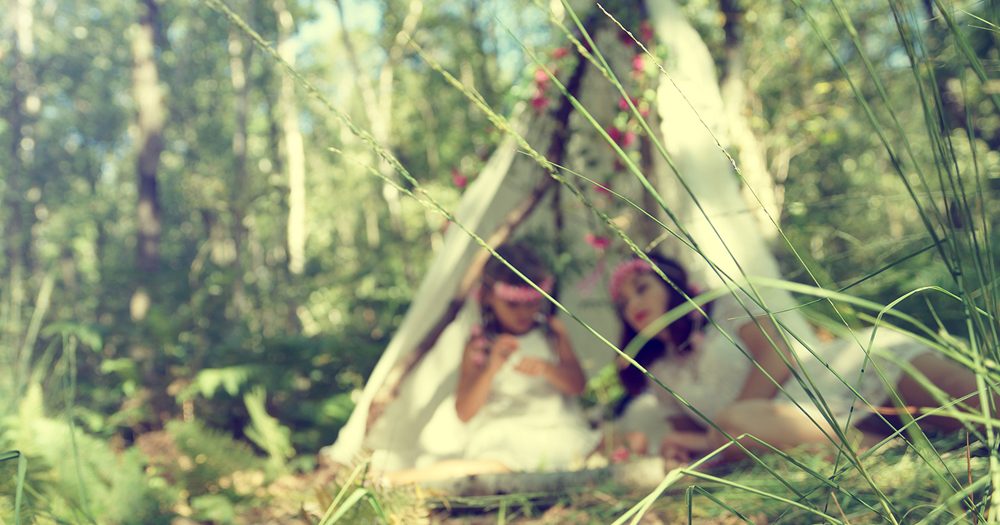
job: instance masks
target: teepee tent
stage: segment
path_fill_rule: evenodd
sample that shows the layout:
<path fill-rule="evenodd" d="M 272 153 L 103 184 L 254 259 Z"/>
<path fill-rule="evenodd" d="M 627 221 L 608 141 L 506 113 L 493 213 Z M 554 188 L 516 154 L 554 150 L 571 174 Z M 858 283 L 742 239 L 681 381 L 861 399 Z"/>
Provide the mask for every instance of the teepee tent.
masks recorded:
<path fill-rule="evenodd" d="M 556 244 L 561 255 L 584 262 L 581 268 L 558 276 L 559 302 L 608 340 L 617 342 L 619 326 L 605 287 L 613 262 L 603 251 L 604 226 L 590 207 L 604 208 L 616 224 L 641 243 L 664 237 L 664 229 L 605 191 L 605 186 L 633 199 L 700 250 L 701 254 L 668 236 L 657 249 L 686 262 L 696 280 L 708 287 L 722 286 L 723 276 L 741 278 L 748 275 L 778 277 L 777 265 L 755 225 L 730 161 L 720 146 L 726 145 L 725 113 L 711 55 L 673 0 L 649 2 L 618 2 L 622 9 L 607 9 L 642 39 L 660 45 L 666 75 L 598 9 L 591 9 L 583 24 L 615 74 L 632 93 L 648 93 L 642 104 L 650 113 L 645 117 L 666 149 L 670 162 L 658 153 L 651 137 L 634 135 L 621 124 L 621 95 L 595 65 L 573 52 L 555 67 L 556 76 L 618 144 L 629 151 L 663 197 L 675 223 L 643 192 L 637 179 L 627 172 L 602 134 L 543 78 L 536 78 L 538 92 L 530 105 L 524 105 L 513 118 L 514 130 L 551 162 L 569 169 L 560 173 L 589 198 L 589 207 L 554 180 L 511 135 L 502 143 L 467 190 L 454 214 L 457 221 L 494 247 L 516 232 L 531 232 Z M 406 316 L 371 375 L 347 424 L 324 454 L 338 463 L 352 463 L 362 450 L 373 451 L 377 468 L 386 470 L 423 466 L 461 454 L 463 428 L 454 411 L 454 396 L 461 353 L 478 313 L 476 301 L 466 300 L 489 253 L 463 230 L 452 225 L 421 283 Z M 583 325 L 568 320 L 572 343 L 588 375 L 611 362 L 617 354 Z M 799 313 L 789 310 L 780 317 L 786 327 L 809 342 L 809 328 Z M 775 311 L 793 303 L 785 292 L 770 290 L 764 300 Z"/>

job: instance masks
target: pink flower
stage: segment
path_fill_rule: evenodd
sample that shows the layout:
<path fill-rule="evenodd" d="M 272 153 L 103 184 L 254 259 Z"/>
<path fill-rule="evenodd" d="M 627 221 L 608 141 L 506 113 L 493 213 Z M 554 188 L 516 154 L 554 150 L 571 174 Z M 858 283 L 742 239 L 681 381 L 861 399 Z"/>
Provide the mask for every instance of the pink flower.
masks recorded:
<path fill-rule="evenodd" d="M 531 100 L 531 104 L 535 111 L 539 113 L 545 110 L 549 103 L 549 99 L 545 97 L 543 93 L 537 92 Z"/>
<path fill-rule="evenodd" d="M 623 133 L 619 128 L 613 126 L 606 129 L 607 132 L 610 138 L 616 143 L 620 143 Z"/>
<path fill-rule="evenodd" d="M 458 168 L 453 168 L 451 172 L 451 176 L 453 184 L 460 189 L 464 189 L 468 183 L 468 177 L 462 173 Z"/>
<path fill-rule="evenodd" d="M 548 85 L 550 79 L 547 73 L 543 68 L 540 67 L 535 70 L 534 79 L 536 86 L 540 89 L 545 89 Z"/>
<path fill-rule="evenodd" d="M 610 244 L 610 240 L 608 237 L 596 235 L 592 233 L 587 233 L 585 236 L 585 241 L 591 246 L 595 249 L 602 251 L 606 249 Z"/>
<path fill-rule="evenodd" d="M 632 145 L 636 139 L 636 134 L 631 131 L 623 131 L 615 127 L 611 127 L 607 131 L 610 138 L 616 143 L 623 148 L 626 148 Z"/>
<path fill-rule="evenodd" d="M 640 54 L 636 54 L 632 60 L 632 70 L 633 74 L 642 74 L 645 70 L 645 64 L 644 55 Z"/>
<path fill-rule="evenodd" d="M 618 102 L 618 106 L 621 111 L 629 111 L 629 106 L 628 101 L 623 97 L 621 97 Z M 629 97 L 629 98 L 634 106 L 638 107 L 639 102 L 638 98 L 634 97 Z"/>
<path fill-rule="evenodd" d="M 612 194 L 610 181 L 603 183 L 598 183 L 594 185 L 594 190 L 599 193 L 607 195 L 611 195 Z"/>
<path fill-rule="evenodd" d="M 643 20 L 640 24 L 640 30 L 641 38 L 643 42 L 648 43 L 652 41 L 654 37 L 654 32 L 652 27 L 648 20 Z"/>
<path fill-rule="evenodd" d="M 568 56 L 569 52 L 568 48 L 562 47 L 557 47 L 552 52 L 552 58 L 557 60 Z"/>

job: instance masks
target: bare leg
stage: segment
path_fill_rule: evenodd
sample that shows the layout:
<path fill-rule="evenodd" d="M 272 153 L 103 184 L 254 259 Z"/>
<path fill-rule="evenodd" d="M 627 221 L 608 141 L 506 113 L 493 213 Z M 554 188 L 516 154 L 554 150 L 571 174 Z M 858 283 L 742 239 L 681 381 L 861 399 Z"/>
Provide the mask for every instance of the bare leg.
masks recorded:
<path fill-rule="evenodd" d="M 942 390 L 951 399 L 960 398 L 977 391 L 975 375 L 969 370 L 951 361 L 932 353 L 924 353 L 911 360 L 911 364 L 933 384 Z M 897 390 L 905 405 L 919 407 L 939 407 L 943 404 L 915 379 L 908 375 L 903 375 L 897 386 Z M 965 428 L 961 421 L 949 416 L 929 416 L 921 419 L 922 423 L 942 430 L 953 431 Z M 973 409 L 980 408 L 980 399 L 978 395 L 974 395 L 963 401 L 963 404 Z"/>
<path fill-rule="evenodd" d="M 388 484 L 393 486 L 411 484 L 482 474 L 494 474 L 512 472 L 509 468 L 497 460 L 455 459 L 451 460 L 445 460 L 426 467 L 409 469 L 386 473 L 383 478 Z"/>
<path fill-rule="evenodd" d="M 743 434 L 748 434 L 779 449 L 784 450 L 803 445 L 816 444 L 829 444 L 831 438 L 836 439 L 833 430 L 825 420 L 811 421 L 801 410 L 794 406 L 763 399 L 753 399 L 736 403 L 721 412 L 715 419 L 716 424 L 732 436 L 737 437 Z M 768 451 L 754 439 L 745 439 L 740 442 L 751 451 Z M 713 429 L 709 431 L 710 442 L 716 447 L 726 442 L 726 438 Z M 733 459 L 743 457 L 743 452 L 738 447 L 730 446 L 724 453 L 724 458 Z M 851 437 L 856 433 L 852 431 Z"/>

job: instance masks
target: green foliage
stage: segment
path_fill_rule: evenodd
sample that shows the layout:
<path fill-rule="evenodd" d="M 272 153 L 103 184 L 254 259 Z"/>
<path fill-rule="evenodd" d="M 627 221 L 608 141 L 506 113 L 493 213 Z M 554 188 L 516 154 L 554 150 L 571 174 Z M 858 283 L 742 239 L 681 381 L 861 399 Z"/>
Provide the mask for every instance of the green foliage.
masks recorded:
<path fill-rule="evenodd" d="M 261 388 L 257 388 L 242 396 L 251 420 L 251 425 L 246 429 L 245 434 L 248 438 L 262 449 L 268 453 L 272 469 L 278 470 L 284 467 L 286 461 L 296 455 L 291 443 L 291 433 L 290 429 L 280 424 L 278 420 L 268 414 L 265 407 L 266 391 Z"/>
<path fill-rule="evenodd" d="M 0 441 L 18 448 L 27 459 L 29 467 L 23 485 L 27 488 L 21 510 L 30 517 L 51 516 L 57 520 L 78 521 L 83 519 L 112 524 L 143 524 L 170 523 L 169 512 L 165 512 L 168 494 L 156 488 L 147 472 L 145 459 L 136 449 L 117 454 L 105 440 L 87 434 L 72 426 L 65 420 L 49 419 L 43 415 L 41 388 L 36 384 L 29 389 L 29 395 L 22 401 L 17 418 L 9 418 L 3 423 L 6 429 L 0 437 Z M 3 504 L 4 508 L 13 509 L 17 476 L 4 476 Z M 18 469 L 17 462 L 5 462 L 1 467 Z"/>
<path fill-rule="evenodd" d="M 167 434 L 172 438 L 179 456 L 174 458 L 174 462 L 161 465 L 167 478 L 177 480 L 179 485 L 186 488 L 192 496 L 229 492 L 236 489 L 227 489 L 224 485 L 233 485 L 224 481 L 239 472 L 263 469 L 263 462 L 246 443 L 237 441 L 217 430 L 207 427 L 199 421 L 184 422 L 171 420 L 166 427 Z"/>
<path fill-rule="evenodd" d="M 229 429 L 235 434 L 240 434 L 251 421 L 252 415 L 243 397 L 258 387 L 273 393 L 268 403 L 268 411 L 282 425 L 291 429 L 291 446 L 300 451 L 316 451 L 327 444 L 346 421 L 353 407 L 351 392 L 362 387 L 364 380 L 379 356 L 383 346 L 374 344 L 361 334 L 348 337 L 287 337 L 263 340 L 257 348 L 243 349 L 242 353 L 233 351 L 225 361 L 219 360 L 220 368 L 204 368 L 186 388 L 178 394 L 180 400 L 192 402 L 196 412 L 202 420 L 216 427 Z"/>

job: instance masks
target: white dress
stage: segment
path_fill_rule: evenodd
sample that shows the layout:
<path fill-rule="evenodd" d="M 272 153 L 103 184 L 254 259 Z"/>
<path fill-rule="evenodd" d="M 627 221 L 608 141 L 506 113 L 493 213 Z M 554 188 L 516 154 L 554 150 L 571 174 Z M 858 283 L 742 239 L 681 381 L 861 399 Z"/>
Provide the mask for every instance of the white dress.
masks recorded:
<path fill-rule="evenodd" d="M 542 330 L 536 329 L 519 337 L 519 348 L 495 376 L 487 402 L 467 424 L 468 438 L 464 455 L 468 459 L 495 459 L 512 469 L 521 471 L 566 469 L 587 456 L 598 444 L 601 434 L 591 428 L 577 403 L 563 395 L 542 377 L 525 375 L 514 369 L 521 358 L 529 356 L 547 360 L 555 358 L 550 344 Z"/>
<path fill-rule="evenodd" d="M 900 333 L 882 327 L 877 332 L 871 350 L 871 359 L 867 361 L 864 346 L 868 345 L 871 329 L 859 332 L 856 341 L 839 340 L 814 348 L 815 355 L 804 348 L 796 347 L 796 353 L 801 365 L 800 374 L 812 379 L 812 385 L 802 385 L 794 376 L 787 379 L 773 401 L 796 406 L 820 422 L 824 418 L 806 390 L 819 391 L 841 429 L 860 420 L 869 413 L 865 401 L 874 406 L 884 406 L 889 399 L 887 384 L 895 387 L 903 373 L 898 363 L 907 362 L 930 349 Z M 690 355 L 659 359 L 648 368 L 651 373 L 710 420 L 735 401 L 754 365 L 741 349 L 745 347 L 739 336 L 739 328 L 752 322 L 749 313 L 731 296 L 727 295 L 715 301 L 711 316 L 716 325 L 705 328 L 704 338 Z M 702 419 L 658 385 L 652 383 L 647 387 L 663 406 L 652 408 L 648 403 L 637 405 L 634 414 L 626 412 L 625 419 L 634 421 L 655 413 L 661 422 L 664 415 L 684 411 L 700 423 Z M 746 304 L 754 316 L 761 313 L 752 302 Z M 640 430 L 661 434 L 666 430 L 650 428 Z M 727 332 L 739 347 L 724 336 Z M 884 383 L 875 367 L 886 377 Z M 860 399 L 845 382 L 860 394 Z"/>

